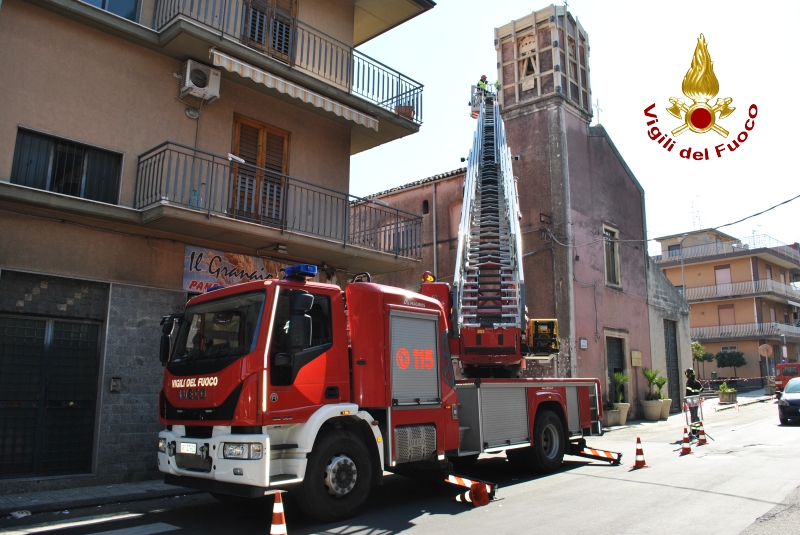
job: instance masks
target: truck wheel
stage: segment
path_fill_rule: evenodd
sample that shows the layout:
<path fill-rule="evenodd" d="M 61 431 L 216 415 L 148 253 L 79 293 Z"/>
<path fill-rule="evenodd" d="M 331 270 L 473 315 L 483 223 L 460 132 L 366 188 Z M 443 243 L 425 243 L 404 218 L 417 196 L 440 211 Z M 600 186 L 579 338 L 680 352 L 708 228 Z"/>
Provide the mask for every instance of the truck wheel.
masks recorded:
<path fill-rule="evenodd" d="M 351 433 L 344 431 L 335 431 L 322 437 L 309 455 L 304 480 L 295 494 L 299 505 L 307 515 L 322 521 L 331 521 L 351 517 L 366 500 L 369 493 L 372 479 L 372 468 L 368 452 L 363 444 Z"/>
<path fill-rule="evenodd" d="M 561 420 L 555 413 L 549 410 L 542 410 L 536 417 L 534 425 L 534 443 L 531 448 L 533 463 L 538 472 L 549 473 L 558 469 L 562 464 L 565 451 L 565 435 Z"/>

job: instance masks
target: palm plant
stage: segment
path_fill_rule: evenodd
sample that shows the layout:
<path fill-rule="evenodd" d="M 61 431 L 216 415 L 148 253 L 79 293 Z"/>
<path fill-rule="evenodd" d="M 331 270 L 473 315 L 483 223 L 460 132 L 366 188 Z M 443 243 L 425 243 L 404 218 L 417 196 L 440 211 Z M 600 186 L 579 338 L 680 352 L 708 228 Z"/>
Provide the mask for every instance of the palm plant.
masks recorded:
<path fill-rule="evenodd" d="M 616 401 L 618 403 L 622 403 L 624 399 L 624 386 L 628 383 L 630 379 L 630 375 L 622 372 L 615 372 L 612 376 L 612 381 L 615 393 Z"/>
<path fill-rule="evenodd" d="M 660 389 L 658 394 L 652 390 L 654 386 L 658 380 L 660 375 L 660 370 L 644 367 L 642 371 L 648 383 L 648 392 L 646 396 L 646 400 L 661 400 Z"/>
<path fill-rule="evenodd" d="M 662 389 L 666 384 L 668 380 L 664 377 L 658 377 L 655 381 L 655 385 L 657 392 L 658 397 L 661 399 L 667 399 L 662 393 Z"/>

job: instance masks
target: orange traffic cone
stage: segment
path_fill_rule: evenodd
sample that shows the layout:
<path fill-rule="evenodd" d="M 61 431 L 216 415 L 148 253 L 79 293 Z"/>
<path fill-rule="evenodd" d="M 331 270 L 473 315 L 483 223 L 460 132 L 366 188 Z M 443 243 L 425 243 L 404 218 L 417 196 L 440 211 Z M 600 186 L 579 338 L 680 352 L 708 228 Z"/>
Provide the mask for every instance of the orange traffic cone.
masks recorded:
<path fill-rule="evenodd" d="M 684 428 L 684 434 L 682 446 L 680 456 L 683 456 L 688 454 L 692 454 L 691 448 L 690 441 L 687 428 Z"/>
<path fill-rule="evenodd" d="M 470 490 L 466 490 L 468 491 L 465 491 L 460 494 L 453 497 L 452 501 L 459 503 L 466 503 L 471 504 L 473 503 L 470 494 Z"/>
<path fill-rule="evenodd" d="M 272 520 L 270 532 L 270 535 L 287 535 L 287 529 L 286 525 L 283 505 L 281 496 L 281 492 L 277 492 L 274 496 L 274 502 Z"/>
<path fill-rule="evenodd" d="M 705 445 L 708 444 L 704 430 L 703 424 L 701 420 L 699 423 L 699 434 L 697 446 Z"/>
<path fill-rule="evenodd" d="M 637 438 L 636 455 L 635 460 L 635 464 L 630 468 L 634 469 L 649 468 L 649 467 L 645 462 L 640 438 L 638 436 Z"/>

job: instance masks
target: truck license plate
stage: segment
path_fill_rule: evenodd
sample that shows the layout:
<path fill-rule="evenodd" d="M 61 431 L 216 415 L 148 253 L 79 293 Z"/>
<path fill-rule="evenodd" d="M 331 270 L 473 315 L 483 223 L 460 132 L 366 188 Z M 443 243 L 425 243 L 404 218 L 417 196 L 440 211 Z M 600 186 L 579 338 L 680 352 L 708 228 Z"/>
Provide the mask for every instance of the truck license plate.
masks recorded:
<path fill-rule="evenodd" d="M 191 454 L 196 454 L 197 452 L 197 445 L 194 443 L 181 443 L 180 446 L 180 453 Z"/>

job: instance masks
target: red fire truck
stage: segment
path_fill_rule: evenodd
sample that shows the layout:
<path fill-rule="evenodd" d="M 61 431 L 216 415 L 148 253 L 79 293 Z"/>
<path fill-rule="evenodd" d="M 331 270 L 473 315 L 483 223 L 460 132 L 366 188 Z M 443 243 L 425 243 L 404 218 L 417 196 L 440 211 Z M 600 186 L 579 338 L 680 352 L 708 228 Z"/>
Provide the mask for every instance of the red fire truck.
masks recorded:
<path fill-rule="evenodd" d="M 598 379 L 520 379 L 526 359 L 558 352 L 556 320 L 526 321 L 515 186 L 498 107 L 492 95 L 472 90 L 479 117 L 465 188 L 455 285 L 432 282 L 422 285 L 421 294 L 368 282 L 352 282 L 343 292 L 338 286 L 311 282 L 317 267 L 304 264 L 287 269 L 285 279 L 252 282 L 214 291 L 190 300 L 183 315 L 164 317 L 160 360 L 166 367 L 159 407 L 163 430 L 159 435 L 158 465 L 168 483 L 207 490 L 221 499 L 257 497 L 292 484 L 297 501 L 308 515 L 325 521 L 350 516 L 365 501 L 372 485 L 381 484 L 384 471 L 403 473 L 450 470 L 454 464 L 467 465 L 483 453 L 502 453 L 521 470 L 553 471 L 560 466 L 565 453 L 620 463 L 620 454 L 594 454 L 585 449 L 585 436 L 601 433 L 600 385 Z M 468 379 L 456 381 L 453 360 Z"/>
<path fill-rule="evenodd" d="M 219 497 L 257 497 L 292 484 L 296 498 L 307 514 L 325 521 L 350 516 L 365 501 L 372 485 L 381 483 L 384 470 L 398 472 L 448 469 L 452 461 L 472 461 L 483 452 L 506 452 L 508 459 L 522 470 L 552 471 L 559 467 L 565 453 L 579 454 L 585 445 L 583 436 L 600 432 L 599 380 L 593 379 L 477 379 L 456 381 L 449 348 L 450 321 L 447 302 L 392 287 L 366 282 L 351 283 L 343 292 L 338 286 L 307 281 L 315 266 L 290 268 L 286 279 L 244 283 L 190 299 L 182 316 L 165 318 L 161 359 L 166 366 L 158 416 L 165 428 L 159 435 L 158 465 L 168 483 L 207 490 Z M 170 350 L 169 333 L 175 329 L 175 339 Z"/>

